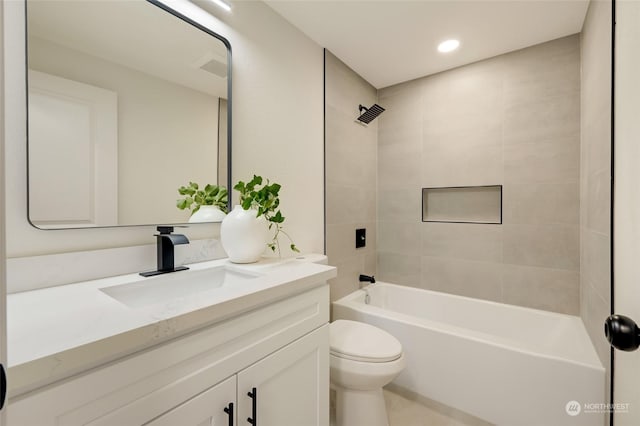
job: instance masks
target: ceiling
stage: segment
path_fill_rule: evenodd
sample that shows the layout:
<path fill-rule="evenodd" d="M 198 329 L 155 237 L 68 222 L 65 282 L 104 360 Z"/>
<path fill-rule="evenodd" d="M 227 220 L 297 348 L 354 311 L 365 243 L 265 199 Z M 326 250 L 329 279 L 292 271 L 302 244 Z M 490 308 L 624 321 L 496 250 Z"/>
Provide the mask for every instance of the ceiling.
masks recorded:
<path fill-rule="evenodd" d="M 227 99 L 227 82 L 226 75 L 227 49 L 221 41 L 151 4 L 143 1 L 86 1 L 68 0 L 64 1 L 29 1 L 27 10 L 29 38 L 39 38 L 169 81 L 218 97 Z M 212 65 L 222 65 L 223 76 Z"/>
<path fill-rule="evenodd" d="M 554 39 L 581 32 L 589 0 L 503 0 L 497 1 L 475 0 L 341 0 L 263 0 L 274 10 L 319 44 L 329 50 L 378 89 Z M 459 50 L 446 54 L 438 53 L 437 46 L 440 41 L 456 37 L 462 42 Z"/>

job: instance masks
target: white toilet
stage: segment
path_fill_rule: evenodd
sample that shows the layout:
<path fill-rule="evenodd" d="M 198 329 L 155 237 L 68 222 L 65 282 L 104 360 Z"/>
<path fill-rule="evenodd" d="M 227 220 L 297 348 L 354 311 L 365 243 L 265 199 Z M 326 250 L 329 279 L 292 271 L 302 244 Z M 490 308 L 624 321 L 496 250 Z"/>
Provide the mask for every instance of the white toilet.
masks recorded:
<path fill-rule="evenodd" d="M 365 323 L 346 320 L 337 320 L 330 324 L 330 378 L 332 387 L 336 392 L 336 426 L 388 426 L 388 422 L 382 388 L 397 376 L 405 366 L 405 360 L 400 342 L 386 331 Z"/>

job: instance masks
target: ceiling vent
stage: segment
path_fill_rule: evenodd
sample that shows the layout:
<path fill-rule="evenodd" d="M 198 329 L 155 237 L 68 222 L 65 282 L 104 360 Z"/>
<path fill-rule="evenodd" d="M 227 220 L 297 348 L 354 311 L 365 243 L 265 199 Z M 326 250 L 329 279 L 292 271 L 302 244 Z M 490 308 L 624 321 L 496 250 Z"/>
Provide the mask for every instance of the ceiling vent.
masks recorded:
<path fill-rule="evenodd" d="M 219 78 L 227 79 L 228 73 L 227 59 L 226 54 L 210 51 L 204 54 L 197 60 L 192 63 L 191 66 L 196 69 L 200 69 L 214 75 Z"/>
<path fill-rule="evenodd" d="M 223 78 L 227 78 L 227 64 L 216 59 L 212 59 L 200 66 L 200 69 L 204 70 L 217 76 Z"/>

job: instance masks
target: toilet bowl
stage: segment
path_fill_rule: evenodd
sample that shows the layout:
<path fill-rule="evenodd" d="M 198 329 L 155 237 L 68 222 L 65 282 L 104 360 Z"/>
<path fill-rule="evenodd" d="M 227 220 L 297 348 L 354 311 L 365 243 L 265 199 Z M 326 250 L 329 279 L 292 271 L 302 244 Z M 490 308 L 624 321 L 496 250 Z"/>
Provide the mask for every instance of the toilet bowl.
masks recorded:
<path fill-rule="evenodd" d="M 400 342 L 387 332 L 366 323 L 344 320 L 337 320 L 330 324 L 330 378 L 332 387 L 336 392 L 336 426 L 388 426 L 388 422 L 382 388 L 396 377 L 406 365 Z"/>

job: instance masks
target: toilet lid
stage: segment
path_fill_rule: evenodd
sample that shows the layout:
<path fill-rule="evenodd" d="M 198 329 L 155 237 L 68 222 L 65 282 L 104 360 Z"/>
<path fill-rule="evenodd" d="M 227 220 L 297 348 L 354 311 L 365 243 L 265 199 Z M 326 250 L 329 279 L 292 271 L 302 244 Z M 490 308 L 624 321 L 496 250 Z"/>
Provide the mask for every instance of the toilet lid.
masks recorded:
<path fill-rule="evenodd" d="M 366 362 L 388 362 L 398 359 L 401 355 L 402 351 L 402 347 L 399 341 L 390 334 L 385 331 L 371 325 L 365 323 L 346 320 L 336 320 L 330 324 L 330 345 L 331 353 L 337 357 Z"/>

